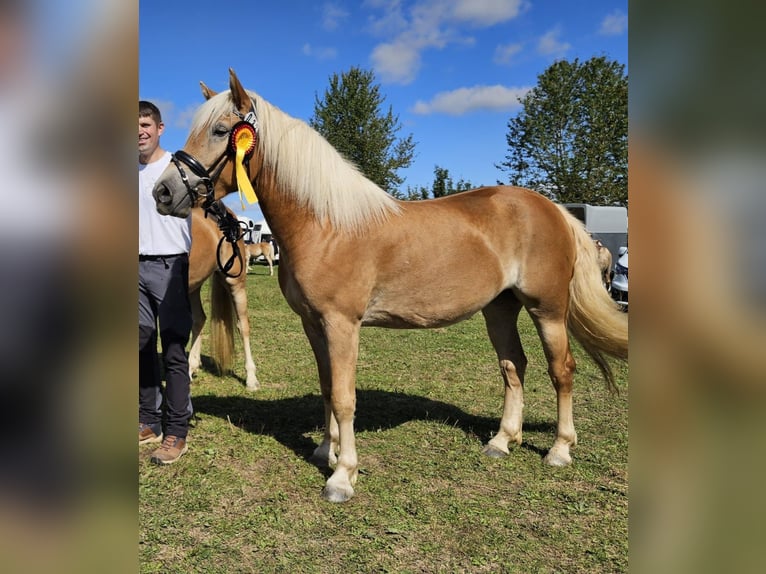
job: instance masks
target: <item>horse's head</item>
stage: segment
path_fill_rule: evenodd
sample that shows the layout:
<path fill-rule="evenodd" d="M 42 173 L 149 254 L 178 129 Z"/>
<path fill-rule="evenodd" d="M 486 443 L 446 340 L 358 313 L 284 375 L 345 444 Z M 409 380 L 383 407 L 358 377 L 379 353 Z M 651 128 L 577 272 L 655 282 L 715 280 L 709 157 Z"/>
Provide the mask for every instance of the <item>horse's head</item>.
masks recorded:
<path fill-rule="evenodd" d="M 258 148 L 259 128 L 254 100 L 242 86 L 234 71 L 230 69 L 230 91 L 217 94 L 200 81 L 203 95 L 207 101 L 198 109 L 188 138 L 183 148 L 173 154 L 172 162 L 156 182 L 153 193 L 160 214 L 186 217 L 194 206 L 206 207 L 216 200 L 238 189 L 242 190 L 251 202 L 256 201 L 252 191 L 251 181 L 261 168 L 262 160 Z"/>

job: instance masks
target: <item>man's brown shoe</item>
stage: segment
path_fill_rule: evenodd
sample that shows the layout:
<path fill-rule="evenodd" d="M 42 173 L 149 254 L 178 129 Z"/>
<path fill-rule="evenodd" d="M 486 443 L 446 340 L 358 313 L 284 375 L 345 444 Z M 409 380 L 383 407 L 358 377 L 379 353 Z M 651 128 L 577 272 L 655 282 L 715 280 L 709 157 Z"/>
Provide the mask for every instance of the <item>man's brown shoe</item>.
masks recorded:
<path fill-rule="evenodd" d="M 162 441 L 162 432 L 158 436 L 150 426 L 143 423 L 139 423 L 138 434 L 139 441 L 139 445 L 143 444 L 154 443 L 158 443 Z"/>
<path fill-rule="evenodd" d="M 163 441 L 160 447 L 153 452 L 150 461 L 156 464 L 166 465 L 176 462 L 188 450 L 185 438 L 170 436 L 166 436 Z"/>

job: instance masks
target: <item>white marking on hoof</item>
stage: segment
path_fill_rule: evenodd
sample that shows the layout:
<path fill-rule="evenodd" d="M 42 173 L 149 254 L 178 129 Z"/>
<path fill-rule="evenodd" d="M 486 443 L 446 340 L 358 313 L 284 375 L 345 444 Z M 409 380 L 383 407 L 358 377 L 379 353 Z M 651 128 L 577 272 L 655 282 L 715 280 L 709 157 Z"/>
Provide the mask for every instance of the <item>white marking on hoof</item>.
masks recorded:
<path fill-rule="evenodd" d="M 548 453 L 544 459 L 545 463 L 551 466 L 562 467 L 570 465 L 572 461 L 571 457 L 568 453 L 564 453 L 551 449 Z"/>
<path fill-rule="evenodd" d="M 338 503 L 346 502 L 352 498 L 354 494 L 354 489 L 350 486 L 344 486 L 330 485 L 328 480 L 328 483 L 322 491 L 322 497 L 329 502 Z"/>

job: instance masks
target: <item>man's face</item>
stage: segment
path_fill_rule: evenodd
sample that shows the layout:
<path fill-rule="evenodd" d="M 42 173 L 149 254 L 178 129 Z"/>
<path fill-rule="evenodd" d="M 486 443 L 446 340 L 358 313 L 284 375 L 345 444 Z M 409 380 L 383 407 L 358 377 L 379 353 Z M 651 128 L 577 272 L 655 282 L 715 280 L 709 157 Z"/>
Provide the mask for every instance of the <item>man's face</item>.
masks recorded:
<path fill-rule="evenodd" d="M 148 159 L 159 146 L 159 140 L 160 136 L 164 130 L 164 123 L 157 124 L 151 116 L 138 117 L 139 130 L 138 131 L 138 145 L 139 155 Z"/>

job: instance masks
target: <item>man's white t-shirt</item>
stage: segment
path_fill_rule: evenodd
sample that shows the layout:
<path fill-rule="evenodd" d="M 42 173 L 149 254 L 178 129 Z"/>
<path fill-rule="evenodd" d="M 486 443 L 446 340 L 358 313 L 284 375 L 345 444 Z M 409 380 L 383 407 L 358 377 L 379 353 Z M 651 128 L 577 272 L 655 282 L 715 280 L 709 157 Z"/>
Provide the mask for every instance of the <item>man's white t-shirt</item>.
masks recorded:
<path fill-rule="evenodd" d="M 139 163 L 139 255 L 171 255 L 189 252 L 191 245 L 191 216 L 184 219 L 173 216 L 162 215 L 157 212 L 155 200 L 152 195 L 152 190 L 158 178 L 169 164 L 171 159 L 171 153 L 166 151 L 159 160 L 144 165 Z"/>

